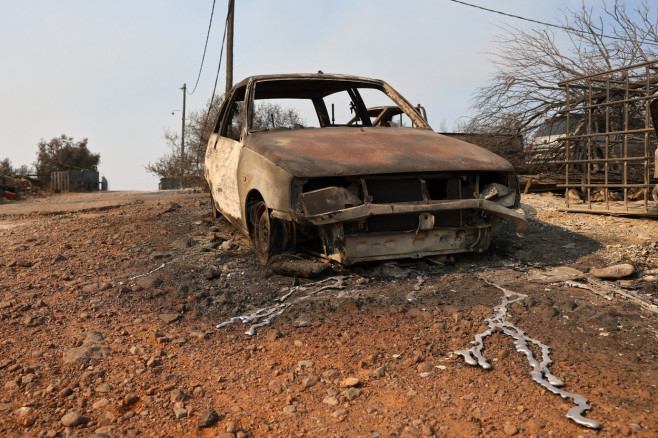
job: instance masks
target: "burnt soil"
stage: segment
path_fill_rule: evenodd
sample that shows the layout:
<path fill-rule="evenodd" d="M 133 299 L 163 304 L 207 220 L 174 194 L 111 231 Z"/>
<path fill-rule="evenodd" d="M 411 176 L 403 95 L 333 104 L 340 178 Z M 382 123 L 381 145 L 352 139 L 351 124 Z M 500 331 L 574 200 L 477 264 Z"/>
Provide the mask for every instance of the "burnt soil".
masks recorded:
<path fill-rule="evenodd" d="M 658 318 L 620 295 L 610 299 L 565 283 L 530 283 L 531 273 L 565 265 L 585 271 L 618 263 L 633 263 L 637 273 L 624 280 L 603 281 L 599 287 L 616 286 L 655 303 L 658 296 L 658 223 L 655 219 L 612 217 L 558 212 L 560 197 L 529 195 L 522 200 L 531 225 L 524 239 L 516 237 L 510 224 L 501 224 L 487 253 L 363 265 L 347 268 L 336 265 L 315 280 L 279 275 L 258 263 L 249 240 L 223 219 L 213 219 L 207 193 L 174 192 L 82 194 L 0 205 L 0 436 L 199 436 L 204 437 L 373 436 L 658 436 Z M 485 340 L 484 354 L 493 366 L 488 370 L 468 365 L 453 351 L 468 348 L 504 294 L 494 284 L 529 296 L 508 308 L 509 320 L 530 336 L 551 347 L 551 372 L 565 383 L 563 389 L 586 397 L 592 408 L 584 415 L 602 424 L 598 432 L 579 426 L 564 416 L 574 403 L 551 393 L 532 380 L 527 359 L 515 349 L 512 339 L 498 332 Z M 251 336 L 245 334 L 252 323 L 216 324 L 278 304 L 282 313 Z M 293 265 L 315 260 L 309 255 L 290 255 Z"/>

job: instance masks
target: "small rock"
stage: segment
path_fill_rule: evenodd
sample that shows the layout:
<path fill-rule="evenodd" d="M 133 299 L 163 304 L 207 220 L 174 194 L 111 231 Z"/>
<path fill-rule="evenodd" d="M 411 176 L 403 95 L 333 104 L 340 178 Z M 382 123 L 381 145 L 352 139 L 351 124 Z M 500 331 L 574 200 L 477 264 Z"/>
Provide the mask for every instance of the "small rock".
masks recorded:
<path fill-rule="evenodd" d="M 308 368 L 312 368 L 315 366 L 315 362 L 311 360 L 303 360 L 299 362 L 298 363 L 298 367 L 299 369 Z"/>
<path fill-rule="evenodd" d="M 101 282 L 97 283 L 94 283 L 86 285 L 82 288 L 83 292 L 91 294 L 91 293 L 100 292 L 108 290 L 112 288 L 112 284 L 105 282 Z"/>
<path fill-rule="evenodd" d="M 151 357 L 147 362 L 147 364 L 146 364 L 148 368 L 154 368 L 158 366 L 162 365 L 162 361 L 158 358 L 154 357 Z"/>
<path fill-rule="evenodd" d="M 344 379 L 341 383 L 341 386 L 349 388 L 350 387 L 356 387 L 360 385 L 361 383 L 359 379 L 354 377 Z"/>
<path fill-rule="evenodd" d="M 210 408 L 202 412 L 202 413 L 198 421 L 198 425 L 202 428 L 209 427 L 215 424 L 219 419 L 219 417 L 217 413 L 214 409 Z"/>
<path fill-rule="evenodd" d="M 61 390 L 59 393 L 60 396 L 65 398 L 66 397 L 70 396 L 73 392 L 72 388 L 66 387 L 62 389 Z"/>
<path fill-rule="evenodd" d="M 590 274 L 598 278 L 605 279 L 618 279 L 626 277 L 632 275 L 635 271 L 634 266 L 629 264 L 617 264 L 619 265 L 614 265 L 603 268 L 590 270 Z"/>
<path fill-rule="evenodd" d="M 327 404 L 330 406 L 336 406 L 339 404 L 339 400 L 334 396 L 325 396 L 323 400 L 323 403 Z"/>
<path fill-rule="evenodd" d="M 32 426 L 35 422 L 36 418 L 36 412 L 34 408 L 30 407 L 26 407 L 24 406 L 14 411 L 14 414 L 17 418 L 19 424 L 24 427 L 28 427 Z"/>
<path fill-rule="evenodd" d="M 85 417 L 81 415 L 76 412 L 72 411 L 63 416 L 60 421 L 64 426 L 69 427 L 75 427 L 82 424 L 89 422 L 89 418 Z"/>
<path fill-rule="evenodd" d="M 505 435 L 509 436 L 513 436 L 517 434 L 518 434 L 519 431 L 517 427 L 514 425 L 510 423 L 506 423 L 503 429 Z"/>
<path fill-rule="evenodd" d="M 187 417 L 188 413 L 186 409 L 179 407 L 175 407 L 173 408 L 174 414 L 176 419 L 181 419 Z M 206 426 L 202 426 L 200 427 L 204 427 Z"/>
<path fill-rule="evenodd" d="M 317 382 L 315 379 L 306 377 L 308 378 L 306 378 L 303 379 L 303 386 L 305 389 L 314 386 Z"/>
<path fill-rule="evenodd" d="M 139 401 L 140 400 L 139 396 L 134 393 L 129 393 L 127 394 L 126 394 L 123 400 L 123 402 L 124 406 L 128 406 L 133 404 Z"/>
<path fill-rule="evenodd" d="M 69 348 L 64 351 L 63 360 L 64 364 L 86 364 L 90 362 L 96 362 L 102 359 L 107 358 L 110 354 L 110 349 L 105 346 L 91 344 L 87 344 L 79 347 Z"/>
<path fill-rule="evenodd" d="M 418 372 L 421 373 L 428 373 L 433 371 L 433 366 L 426 362 L 422 362 L 424 363 L 420 363 L 417 367 Z"/>
<path fill-rule="evenodd" d="M 202 387 L 198 386 L 196 387 L 195 387 L 193 391 L 193 395 L 197 397 L 201 397 L 205 395 L 206 392 Z"/>
<path fill-rule="evenodd" d="M 332 379 L 338 377 L 340 373 L 339 372 L 338 370 L 332 368 L 332 369 L 327 370 L 322 373 L 322 377 L 326 379 Z"/>
<path fill-rule="evenodd" d="M 100 393 L 108 393 L 112 391 L 113 390 L 113 386 L 111 384 L 107 383 L 102 383 L 104 384 L 99 385 L 95 388 L 95 392 Z"/>
<path fill-rule="evenodd" d="M 158 331 L 157 331 L 150 333 L 150 338 L 151 340 L 160 344 L 165 344 L 171 342 L 171 339 L 166 335 L 165 334 Z"/>
<path fill-rule="evenodd" d="M 111 425 L 115 418 L 113 413 L 109 411 L 104 411 L 98 418 L 98 424 L 102 426 L 107 426 Z"/>
<path fill-rule="evenodd" d="M 184 391 L 183 391 L 179 389 L 172 389 L 170 393 L 170 399 L 171 403 L 180 402 L 184 401 L 187 397 Z"/>
<path fill-rule="evenodd" d="M 92 404 L 92 409 L 99 410 L 97 409 L 101 409 L 110 404 L 110 401 L 106 398 L 102 398 Z"/>
<path fill-rule="evenodd" d="M 180 318 L 180 314 L 176 313 L 163 313 L 165 314 L 160 314 L 158 315 L 159 319 L 160 319 L 166 323 L 169 324 L 176 321 Z"/>
<path fill-rule="evenodd" d="M 385 366 L 381 366 L 372 371 L 372 373 L 371 374 L 376 377 L 383 377 L 385 376 L 386 368 Z"/>
<path fill-rule="evenodd" d="M 350 400 L 356 399 L 357 398 L 362 394 L 362 390 L 357 388 L 349 388 L 341 393 L 346 398 Z"/>
<path fill-rule="evenodd" d="M 140 277 L 135 280 L 135 285 L 143 289 L 147 289 L 156 288 L 164 282 L 161 278 L 152 276 L 146 276 L 144 277 Z"/>
<path fill-rule="evenodd" d="M 296 406 L 292 405 L 287 405 L 283 408 L 283 412 L 287 414 L 293 414 L 297 412 L 297 410 Z"/>
<path fill-rule="evenodd" d="M 345 417 L 350 412 L 346 409 L 340 409 L 335 411 L 330 415 L 334 418 L 338 418 Z"/>
<path fill-rule="evenodd" d="M 139 345 L 135 345 L 130 348 L 130 353 L 134 355 L 140 355 L 145 353 L 145 348 Z"/>
<path fill-rule="evenodd" d="M 98 285 L 97 290 L 100 291 L 105 291 L 110 289 L 113 287 L 111 283 L 105 282 L 100 282 Z"/>

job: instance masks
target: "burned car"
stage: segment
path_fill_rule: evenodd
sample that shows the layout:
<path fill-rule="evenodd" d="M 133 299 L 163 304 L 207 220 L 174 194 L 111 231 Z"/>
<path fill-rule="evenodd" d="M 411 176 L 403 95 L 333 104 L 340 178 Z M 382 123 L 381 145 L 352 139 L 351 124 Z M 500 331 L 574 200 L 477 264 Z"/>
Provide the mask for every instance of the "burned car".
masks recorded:
<path fill-rule="evenodd" d="M 301 246 L 345 265 L 364 261 L 483 251 L 490 245 L 493 226 L 502 219 L 515 223 L 517 234 L 527 230 L 527 221 L 515 210 L 519 203 L 518 181 L 513 168 L 507 161 L 482 148 L 435 133 L 415 107 L 383 81 L 354 76 L 319 74 L 264 75 L 249 77 L 233 87 L 223 103 L 206 151 L 205 173 L 210 189 L 214 216 L 221 214 L 251 238 L 260 261 L 265 264 L 276 254 Z M 373 123 L 380 112 L 371 108 L 398 107 L 399 123 Z"/>

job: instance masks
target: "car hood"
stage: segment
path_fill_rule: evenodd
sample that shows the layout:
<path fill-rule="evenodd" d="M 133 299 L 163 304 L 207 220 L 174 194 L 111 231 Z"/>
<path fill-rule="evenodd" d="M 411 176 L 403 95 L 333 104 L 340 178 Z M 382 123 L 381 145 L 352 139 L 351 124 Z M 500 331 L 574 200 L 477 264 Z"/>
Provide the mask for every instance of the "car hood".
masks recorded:
<path fill-rule="evenodd" d="M 408 128 L 378 127 L 334 127 L 252 132 L 247 136 L 246 147 L 262 155 L 294 176 L 301 177 L 314 177 L 344 175 L 358 175 L 450 171 L 514 171 L 513 166 L 501 157 L 480 147 L 427 130 Z"/>

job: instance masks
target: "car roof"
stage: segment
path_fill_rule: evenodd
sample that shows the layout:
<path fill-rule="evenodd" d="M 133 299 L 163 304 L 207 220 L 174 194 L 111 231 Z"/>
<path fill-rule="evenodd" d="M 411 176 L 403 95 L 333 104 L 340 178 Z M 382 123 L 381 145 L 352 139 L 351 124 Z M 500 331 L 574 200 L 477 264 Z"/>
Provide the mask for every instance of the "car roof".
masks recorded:
<path fill-rule="evenodd" d="M 246 85 L 250 81 L 258 82 L 282 80 L 316 80 L 320 79 L 325 80 L 348 81 L 364 83 L 369 83 L 373 85 L 379 85 L 384 84 L 384 81 L 370 78 L 353 75 L 337 74 L 328 74 L 320 72 L 316 73 L 297 73 L 277 74 L 255 75 L 247 77 L 235 85 L 234 87 L 238 87 Z"/>

